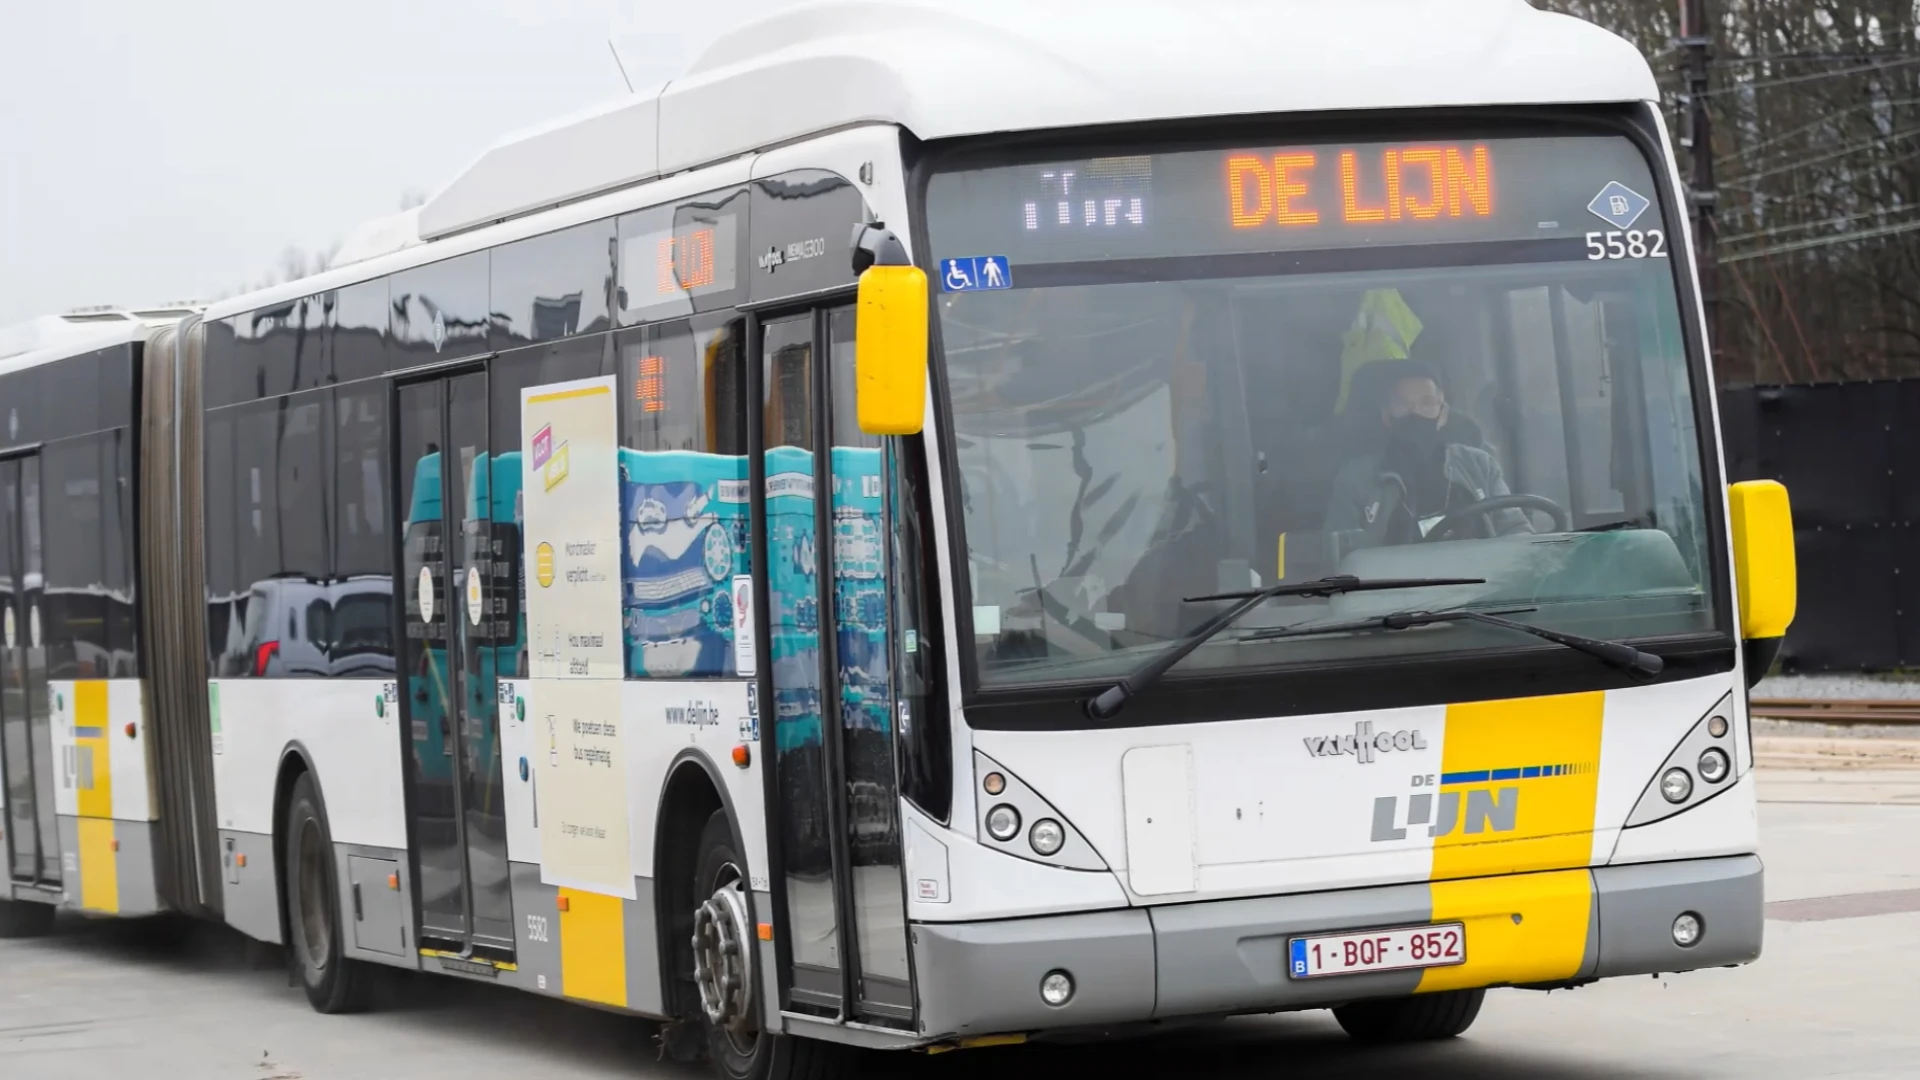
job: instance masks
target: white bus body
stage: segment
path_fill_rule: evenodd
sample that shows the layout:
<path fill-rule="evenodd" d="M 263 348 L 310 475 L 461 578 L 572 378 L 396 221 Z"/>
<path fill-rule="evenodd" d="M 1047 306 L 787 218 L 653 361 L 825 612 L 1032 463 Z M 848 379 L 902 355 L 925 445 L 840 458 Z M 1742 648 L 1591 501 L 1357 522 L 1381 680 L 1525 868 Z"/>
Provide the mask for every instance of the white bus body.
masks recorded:
<path fill-rule="evenodd" d="M 418 967 L 676 1021 L 728 1076 L 790 1076 L 838 1047 L 945 1048 L 1225 1015 L 1332 1006 L 1360 1037 L 1444 1037 L 1471 1023 L 1482 990 L 1748 963 L 1760 953 L 1761 884 L 1745 685 L 1767 642 L 1742 644 L 1736 558 L 1681 187 L 1646 61 L 1611 33 L 1510 0 L 1054 4 L 812 4 L 733 31 L 666 87 L 501 142 L 420 209 L 363 229 L 344 266 L 240 298 L 130 348 L 141 377 L 141 693 L 103 699 L 161 745 L 135 756 L 110 737 L 113 810 L 137 794 L 164 827 L 136 858 L 97 827 L 62 880 L 17 874 L 7 918 L 43 899 L 101 912 L 178 909 L 289 947 L 317 1007 L 351 1008 L 369 970 Z M 855 281 L 848 235 L 881 222 L 933 281 L 933 376 L 921 435 L 867 439 L 852 425 Z M 1157 682 L 1133 680 L 1234 593 L 1339 573 L 1356 579 L 1449 578 L 1473 584 L 1295 597 L 1255 607 Z M 1459 607 L 1565 634 L 1633 642 L 1665 663 L 1638 675 L 1514 628 L 1446 620 Z M 1349 626 L 1409 611 L 1442 613 L 1431 625 Z M 1119 684 L 1126 708 L 1093 717 L 1087 702 Z M 102 877 L 153 902 L 106 904 Z"/>

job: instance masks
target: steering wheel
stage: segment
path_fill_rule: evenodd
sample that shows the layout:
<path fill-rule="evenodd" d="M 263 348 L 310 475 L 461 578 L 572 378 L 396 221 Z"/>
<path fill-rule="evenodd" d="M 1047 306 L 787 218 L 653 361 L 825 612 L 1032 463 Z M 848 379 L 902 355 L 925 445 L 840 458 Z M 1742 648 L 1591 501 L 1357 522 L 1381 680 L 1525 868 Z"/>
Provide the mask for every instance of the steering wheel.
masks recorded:
<path fill-rule="evenodd" d="M 1474 517 L 1506 509 L 1538 510 L 1552 517 L 1559 531 L 1566 532 L 1571 531 L 1571 521 L 1569 512 L 1557 503 L 1542 496 L 1530 494 L 1508 494 L 1481 500 L 1450 512 L 1425 535 L 1424 541 L 1433 542 L 1448 536 L 1462 524 Z"/>

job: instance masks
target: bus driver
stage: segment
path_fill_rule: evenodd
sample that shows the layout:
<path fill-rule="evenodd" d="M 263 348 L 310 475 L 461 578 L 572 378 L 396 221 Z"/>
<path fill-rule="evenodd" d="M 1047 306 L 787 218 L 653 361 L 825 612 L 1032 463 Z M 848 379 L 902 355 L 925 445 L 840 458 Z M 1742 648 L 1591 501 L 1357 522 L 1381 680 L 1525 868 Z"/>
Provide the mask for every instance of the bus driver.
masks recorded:
<path fill-rule="evenodd" d="M 1328 534 L 1359 534 L 1341 546 L 1351 549 L 1418 542 L 1451 513 L 1482 501 L 1510 494 L 1495 456 L 1484 448 L 1451 442 L 1446 435 L 1449 408 L 1433 373 L 1419 364 L 1400 360 L 1380 413 L 1386 436 L 1383 449 L 1363 454 L 1347 462 L 1335 479 L 1325 524 Z M 1517 509 L 1500 509 L 1449 530 L 1463 539 L 1532 531 L 1525 514 Z"/>

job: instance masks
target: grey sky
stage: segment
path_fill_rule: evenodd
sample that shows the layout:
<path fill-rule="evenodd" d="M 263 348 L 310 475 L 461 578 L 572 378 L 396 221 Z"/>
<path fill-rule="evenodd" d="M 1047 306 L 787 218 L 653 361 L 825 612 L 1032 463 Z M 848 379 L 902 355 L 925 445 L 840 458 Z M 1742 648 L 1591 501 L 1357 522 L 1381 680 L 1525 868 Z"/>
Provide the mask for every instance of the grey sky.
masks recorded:
<path fill-rule="evenodd" d="M 90 304 L 147 304 L 226 293 L 271 271 L 288 245 L 324 249 L 360 221 L 393 212 L 408 189 L 436 190 L 500 135 L 625 94 L 606 42 L 613 35 L 636 89 L 662 82 L 680 71 L 714 35 L 740 21 L 794 0 L 331 0 L 69 0 L 10 4 L 0 22 L 0 325 Z"/>

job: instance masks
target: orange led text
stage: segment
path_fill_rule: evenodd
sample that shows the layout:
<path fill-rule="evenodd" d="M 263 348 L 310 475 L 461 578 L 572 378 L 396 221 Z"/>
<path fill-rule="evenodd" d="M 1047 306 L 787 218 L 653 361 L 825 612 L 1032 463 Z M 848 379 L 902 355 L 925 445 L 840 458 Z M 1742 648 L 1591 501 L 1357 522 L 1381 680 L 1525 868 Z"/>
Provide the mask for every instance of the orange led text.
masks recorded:
<path fill-rule="evenodd" d="M 1490 150 L 1483 145 L 1469 148 L 1458 146 L 1411 146 L 1368 152 L 1347 149 L 1337 155 L 1337 176 L 1319 176 L 1319 155 L 1310 151 L 1283 152 L 1269 157 L 1245 153 L 1229 155 L 1226 166 L 1231 226 L 1236 229 L 1317 225 L 1323 220 L 1316 194 L 1323 188 L 1326 206 L 1338 205 L 1339 220 L 1349 224 L 1362 224 L 1494 216 L 1494 178 Z"/>

